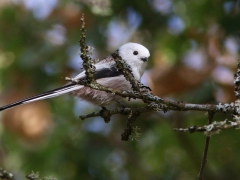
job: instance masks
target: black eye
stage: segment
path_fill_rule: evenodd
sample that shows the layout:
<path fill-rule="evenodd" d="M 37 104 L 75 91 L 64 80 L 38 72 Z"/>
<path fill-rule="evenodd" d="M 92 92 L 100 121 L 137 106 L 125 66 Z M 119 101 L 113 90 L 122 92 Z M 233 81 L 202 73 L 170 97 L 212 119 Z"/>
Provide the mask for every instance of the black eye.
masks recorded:
<path fill-rule="evenodd" d="M 133 53 L 134 55 L 138 55 L 138 51 L 134 51 Z"/>

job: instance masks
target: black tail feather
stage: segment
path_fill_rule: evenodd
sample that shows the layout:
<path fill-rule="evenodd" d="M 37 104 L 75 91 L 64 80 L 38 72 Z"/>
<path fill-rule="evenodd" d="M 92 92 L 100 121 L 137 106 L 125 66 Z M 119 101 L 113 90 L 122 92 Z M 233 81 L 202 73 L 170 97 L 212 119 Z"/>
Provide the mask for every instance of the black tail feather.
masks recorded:
<path fill-rule="evenodd" d="M 49 91 L 46 92 L 41 94 L 37 95 L 21 100 L 7 105 L 2 107 L 0 107 L 0 111 L 6 110 L 7 109 L 12 108 L 19 105 L 24 104 L 28 103 L 26 102 L 29 101 L 39 98 L 46 96 L 55 94 L 56 93 L 61 91 L 62 90 L 68 89 L 76 85 L 77 84 L 69 84 L 67 85 L 66 85 L 62 87 Z"/>

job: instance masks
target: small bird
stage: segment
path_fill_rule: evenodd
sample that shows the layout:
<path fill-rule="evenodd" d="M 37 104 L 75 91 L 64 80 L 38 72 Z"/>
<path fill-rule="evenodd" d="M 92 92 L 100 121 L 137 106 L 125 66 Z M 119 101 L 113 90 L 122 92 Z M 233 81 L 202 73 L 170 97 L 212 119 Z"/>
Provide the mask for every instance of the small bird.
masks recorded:
<path fill-rule="evenodd" d="M 89 102 L 95 105 L 101 106 L 105 106 L 111 104 L 115 102 L 119 102 L 122 98 L 122 97 L 103 91 L 95 90 L 89 87 L 86 87 L 82 85 L 71 83 L 53 90 L 37 95 L 18 101 L 2 107 L 0 107 L 0 111 L 12 108 L 16 106 L 29 103 L 40 100 L 51 98 L 67 93 L 69 93 L 79 98 Z M 112 56 L 108 56 L 107 58 L 101 60 L 94 64 L 95 68 L 95 72 L 94 77 L 98 83 L 103 86 L 119 90 L 131 90 L 131 86 L 130 82 L 126 80 L 122 72 L 117 69 L 116 64 Z M 123 45 L 118 48 L 118 53 L 125 62 L 129 65 L 136 80 L 140 80 L 146 67 L 147 61 L 150 55 L 149 50 L 145 47 L 140 44 L 130 42 Z M 72 80 L 77 80 L 86 79 L 85 71 L 83 71 Z"/>

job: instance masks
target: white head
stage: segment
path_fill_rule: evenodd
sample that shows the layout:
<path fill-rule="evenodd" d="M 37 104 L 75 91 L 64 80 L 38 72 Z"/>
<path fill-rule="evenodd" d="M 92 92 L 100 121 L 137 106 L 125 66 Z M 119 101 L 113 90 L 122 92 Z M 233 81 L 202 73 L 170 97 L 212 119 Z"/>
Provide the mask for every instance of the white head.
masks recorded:
<path fill-rule="evenodd" d="M 123 45 L 118 49 L 118 52 L 120 56 L 121 56 L 123 60 L 125 60 L 127 64 L 131 66 L 133 73 L 134 77 L 139 81 L 145 69 L 147 62 L 148 59 L 150 55 L 149 50 L 145 47 L 140 44 L 134 43 L 127 43 Z"/>

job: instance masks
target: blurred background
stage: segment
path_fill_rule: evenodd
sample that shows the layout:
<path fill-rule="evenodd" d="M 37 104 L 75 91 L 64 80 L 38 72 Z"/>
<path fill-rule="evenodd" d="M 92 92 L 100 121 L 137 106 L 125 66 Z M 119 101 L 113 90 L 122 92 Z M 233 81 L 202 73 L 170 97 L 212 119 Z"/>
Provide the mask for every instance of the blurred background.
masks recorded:
<path fill-rule="evenodd" d="M 151 55 L 147 69 L 142 79 L 143 83 L 151 87 L 153 93 L 163 98 L 194 103 L 209 103 L 230 102 L 234 101 L 233 73 L 235 73 L 239 57 L 240 33 L 240 0 L 235 1 L 225 0 L 191 0 L 187 1 L 175 0 L 120 0 L 1 0 L 0 5 L 0 106 L 49 90 L 65 84 L 65 77 L 73 76 L 82 71 L 81 61 L 79 57 L 80 19 L 84 12 L 87 32 L 87 44 L 94 47 L 93 58 L 103 58 L 126 42 L 136 42 L 144 45 L 150 50 Z M 196 179 L 199 169 L 205 141 L 205 136 L 198 133 L 193 134 L 173 132 L 173 127 L 184 127 L 207 124 L 207 117 L 204 112 L 187 112 L 147 113 L 138 118 L 135 125 L 141 128 L 142 135 L 138 141 L 121 142 L 121 134 L 125 128 L 126 118 L 117 114 L 107 125 L 100 117 L 92 118 L 81 121 L 78 116 L 101 110 L 100 108 L 66 95 L 56 98 L 20 106 L 0 113 L 0 165 L 13 173 L 17 179 L 23 179 L 26 174 L 32 171 L 39 172 L 41 176 L 52 176 L 58 179 L 75 180 L 84 179 L 124 180 L 169 179 L 187 180 Z M 227 130 L 211 138 L 208 161 L 204 174 L 205 179 L 239 179 L 240 149 L 239 130 Z M 215 116 L 214 120 L 223 120 L 231 117 L 221 114 Z M 141 101 L 134 101 L 127 104 L 135 107 L 144 105 Z"/>

